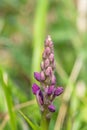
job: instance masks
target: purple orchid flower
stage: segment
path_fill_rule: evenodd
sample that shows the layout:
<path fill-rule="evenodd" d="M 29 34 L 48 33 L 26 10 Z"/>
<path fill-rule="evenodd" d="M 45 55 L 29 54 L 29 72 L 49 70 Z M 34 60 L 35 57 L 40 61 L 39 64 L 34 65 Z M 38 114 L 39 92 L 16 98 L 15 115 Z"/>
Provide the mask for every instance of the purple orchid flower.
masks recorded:
<path fill-rule="evenodd" d="M 41 71 L 39 72 L 34 72 L 34 78 L 38 81 L 40 82 L 40 87 L 36 84 L 34 83 L 32 86 L 32 91 L 35 96 L 36 94 L 36 97 L 38 104 L 40 107 L 41 111 L 46 111 L 48 116 L 49 111 L 50 112 L 55 112 L 56 109 L 54 105 L 53 106 L 53 101 L 57 95 L 58 96 L 61 95 L 63 92 L 63 87 L 56 87 L 56 78 L 54 74 L 55 66 L 54 51 L 53 47 L 53 43 L 50 36 L 48 36 L 45 41 L 44 50 L 43 54 L 42 55 L 42 61 L 40 67 L 41 67 Z"/>

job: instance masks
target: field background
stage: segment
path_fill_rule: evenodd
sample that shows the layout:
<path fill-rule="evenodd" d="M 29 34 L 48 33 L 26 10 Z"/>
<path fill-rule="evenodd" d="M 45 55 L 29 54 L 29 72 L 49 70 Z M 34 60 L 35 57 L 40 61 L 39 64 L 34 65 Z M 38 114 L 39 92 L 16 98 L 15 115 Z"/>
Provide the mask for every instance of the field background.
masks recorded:
<path fill-rule="evenodd" d="M 52 39 L 54 43 L 54 48 L 56 63 L 56 67 L 55 74 L 57 78 L 57 86 L 64 86 L 64 93 L 60 97 L 56 98 L 54 103 L 56 107 L 56 111 L 53 115 L 50 124 L 49 130 L 87 130 L 87 0 L 0 0 L 0 130 L 31 130 L 31 127 L 20 113 L 21 110 L 33 123 L 40 123 L 41 118 L 39 109 L 36 103 L 35 97 L 33 95 L 31 91 L 32 83 L 36 82 L 33 77 L 33 71 L 40 71 L 40 66 L 41 56 L 43 49 L 45 39 L 48 34 L 51 35 Z"/>

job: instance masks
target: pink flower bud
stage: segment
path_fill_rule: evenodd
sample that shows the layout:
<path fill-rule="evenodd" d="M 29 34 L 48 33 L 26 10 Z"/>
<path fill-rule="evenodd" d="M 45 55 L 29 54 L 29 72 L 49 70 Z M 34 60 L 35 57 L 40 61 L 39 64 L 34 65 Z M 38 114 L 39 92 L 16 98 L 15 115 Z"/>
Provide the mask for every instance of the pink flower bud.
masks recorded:
<path fill-rule="evenodd" d="M 52 68 L 50 67 L 48 67 L 45 72 L 46 76 L 51 76 L 52 74 Z"/>
<path fill-rule="evenodd" d="M 55 106 L 51 104 L 51 105 L 48 106 L 49 111 L 54 112 L 55 112 Z"/>
<path fill-rule="evenodd" d="M 34 76 L 37 81 L 40 81 L 40 73 L 38 72 L 34 72 Z"/>
<path fill-rule="evenodd" d="M 44 81 L 45 79 L 45 75 L 43 71 L 42 70 L 40 74 L 41 78 L 41 81 Z"/>
<path fill-rule="evenodd" d="M 57 87 L 54 92 L 54 96 L 58 96 L 63 93 L 64 90 L 63 87 Z"/>
<path fill-rule="evenodd" d="M 49 44 L 51 41 L 51 37 L 48 35 L 45 41 L 45 46 L 49 46 Z"/>
<path fill-rule="evenodd" d="M 49 59 L 46 59 L 45 62 L 45 68 L 47 68 L 48 67 L 50 63 Z"/>
<path fill-rule="evenodd" d="M 40 88 L 37 84 L 34 83 L 32 86 L 32 90 L 33 94 L 35 94 L 36 96 L 37 91 L 41 89 Z"/>
<path fill-rule="evenodd" d="M 53 48 L 53 42 L 51 40 L 49 43 L 49 47 L 52 48 Z"/>
<path fill-rule="evenodd" d="M 38 90 L 36 94 L 36 98 L 39 105 L 43 105 L 44 103 L 43 94 L 41 90 Z"/>
<path fill-rule="evenodd" d="M 52 74 L 51 83 L 53 85 L 57 84 L 56 83 L 56 77 L 53 75 Z"/>
<path fill-rule="evenodd" d="M 45 50 L 46 55 L 49 55 L 51 53 L 51 49 L 48 47 L 46 47 Z"/>
<path fill-rule="evenodd" d="M 47 90 L 47 94 L 49 95 L 53 94 L 54 90 L 54 85 L 52 85 L 48 87 Z"/>
<path fill-rule="evenodd" d="M 54 54 L 52 52 L 49 57 L 50 61 L 53 62 L 54 60 Z"/>

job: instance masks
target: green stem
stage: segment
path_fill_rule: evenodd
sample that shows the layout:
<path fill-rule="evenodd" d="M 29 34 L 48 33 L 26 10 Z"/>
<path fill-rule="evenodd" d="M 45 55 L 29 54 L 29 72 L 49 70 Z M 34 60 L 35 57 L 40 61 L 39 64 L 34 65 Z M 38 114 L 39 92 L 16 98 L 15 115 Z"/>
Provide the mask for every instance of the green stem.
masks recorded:
<path fill-rule="evenodd" d="M 41 122 L 41 130 L 48 130 L 49 128 L 50 119 L 46 118 L 47 112 L 43 112 L 45 113 L 42 113 Z"/>

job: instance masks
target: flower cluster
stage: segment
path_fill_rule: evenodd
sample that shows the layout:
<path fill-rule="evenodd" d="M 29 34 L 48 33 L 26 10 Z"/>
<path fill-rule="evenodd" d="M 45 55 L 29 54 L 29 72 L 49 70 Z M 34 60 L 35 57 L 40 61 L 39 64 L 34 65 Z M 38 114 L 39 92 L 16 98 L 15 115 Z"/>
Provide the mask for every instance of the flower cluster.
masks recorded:
<path fill-rule="evenodd" d="M 54 52 L 53 47 L 53 43 L 50 36 L 48 34 L 48 36 L 45 41 L 44 47 L 44 51 L 42 55 L 41 70 L 41 72 L 34 72 L 34 76 L 36 80 L 40 82 L 40 87 L 36 84 L 34 83 L 32 86 L 32 91 L 34 95 L 35 93 L 37 101 L 40 107 L 41 111 L 45 111 L 45 110 L 49 112 L 55 112 L 55 106 L 53 105 L 53 101 L 55 98 L 55 97 L 60 95 L 60 93 L 61 95 L 63 91 L 63 87 L 56 87 L 56 78 L 54 74 L 55 67 Z"/>

